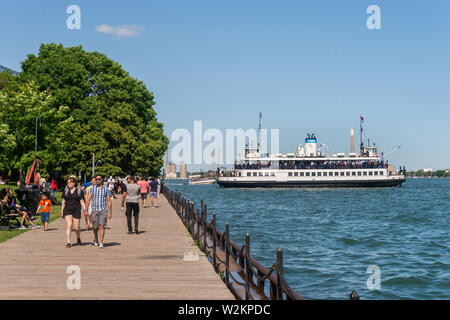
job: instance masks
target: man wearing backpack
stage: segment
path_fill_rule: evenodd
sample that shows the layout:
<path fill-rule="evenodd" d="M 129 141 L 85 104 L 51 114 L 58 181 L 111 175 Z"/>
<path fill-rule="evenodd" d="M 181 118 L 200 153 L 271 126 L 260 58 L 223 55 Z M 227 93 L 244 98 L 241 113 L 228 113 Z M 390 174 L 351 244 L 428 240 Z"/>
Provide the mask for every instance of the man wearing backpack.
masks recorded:
<path fill-rule="evenodd" d="M 89 190 L 86 195 L 86 206 L 85 215 L 88 214 L 87 210 L 91 204 L 92 208 L 92 212 L 91 216 L 92 220 L 94 236 L 94 245 L 99 246 L 99 248 L 104 248 L 103 243 L 105 231 L 105 228 L 107 224 L 107 220 L 111 220 L 112 216 L 112 210 L 111 193 L 109 189 L 103 184 L 103 177 L 100 175 L 96 175 L 96 184 L 92 186 Z"/>

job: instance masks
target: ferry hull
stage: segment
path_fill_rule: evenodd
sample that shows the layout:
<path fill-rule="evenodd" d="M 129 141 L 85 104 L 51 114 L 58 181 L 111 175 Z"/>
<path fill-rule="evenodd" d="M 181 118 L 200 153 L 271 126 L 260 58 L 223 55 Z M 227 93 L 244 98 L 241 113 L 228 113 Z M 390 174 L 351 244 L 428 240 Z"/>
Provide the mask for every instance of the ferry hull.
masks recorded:
<path fill-rule="evenodd" d="M 217 182 L 221 187 L 234 188 L 299 188 L 328 187 L 336 187 L 340 188 L 351 187 L 391 187 L 400 185 L 405 181 L 404 177 L 403 179 L 389 179 L 366 181 L 347 180 L 345 181 L 282 181 L 284 182 L 276 181 L 234 181 L 218 180 Z"/>

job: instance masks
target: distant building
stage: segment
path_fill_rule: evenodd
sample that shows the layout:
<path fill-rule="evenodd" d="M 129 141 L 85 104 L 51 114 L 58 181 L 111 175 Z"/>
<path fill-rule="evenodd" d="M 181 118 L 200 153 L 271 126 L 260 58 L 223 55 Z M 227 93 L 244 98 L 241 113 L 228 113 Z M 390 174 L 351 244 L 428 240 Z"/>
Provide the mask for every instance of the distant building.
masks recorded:
<path fill-rule="evenodd" d="M 177 178 L 176 167 L 176 165 L 168 161 L 168 151 L 166 151 L 166 155 L 165 172 L 165 178 L 169 179 L 173 179 Z"/>
<path fill-rule="evenodd" d="M 423 169 L 422 169 L 424 173 L 431 172 L 433 172 L 433 169 L 429 168 L 425 168 Z"/>
<path fill-rule="evenodd" d="M 176 165 L 171 163 L 167 164 L 166 163 L 165 178 L 171 179 L 173 179 L 177 178 L 176 167 Z"/>
<path fill-rule="evenodd" d="M 180 178 L 182 179 L 186 179 L 187 177 L 186 164 L 183 160 L 180 165 Z"/>

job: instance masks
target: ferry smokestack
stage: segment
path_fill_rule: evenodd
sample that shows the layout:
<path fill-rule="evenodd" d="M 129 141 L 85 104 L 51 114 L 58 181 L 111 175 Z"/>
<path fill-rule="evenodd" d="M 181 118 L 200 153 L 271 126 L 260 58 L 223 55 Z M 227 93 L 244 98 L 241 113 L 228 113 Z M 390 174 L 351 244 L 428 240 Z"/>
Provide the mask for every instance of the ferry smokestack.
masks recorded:
<path fill-rule="evenodd" d="M 350 153 L 352 153 L 353 155 L 354 151 L 354 130 L 352 127 L 351 129 L 350 136 L 351 134 L 350 141 Z"/>

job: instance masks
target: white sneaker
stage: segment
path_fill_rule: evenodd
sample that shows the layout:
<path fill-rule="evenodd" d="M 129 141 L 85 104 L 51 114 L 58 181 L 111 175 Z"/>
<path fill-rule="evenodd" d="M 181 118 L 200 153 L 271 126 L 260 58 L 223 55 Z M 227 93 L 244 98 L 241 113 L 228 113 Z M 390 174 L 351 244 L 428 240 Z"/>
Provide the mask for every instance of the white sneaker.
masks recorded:
<path fill-rule="evenodd" d="M 32 225 L 32 227 L 30 228 L 35 229 L 40 228 L 40 226 L 38 225 Z"/>
<path fill-rule="evenodd" d="M 20 230 L 23 230 L 28 228 L 26 227 L 22 225 L 22 226 L 19 227 Z"/>
<path fill-rule="evenodd" d="M 99 243 L 99 248 L 104 248 L 104 246 L 102 242 L 100 245 Z"/>
<path fill-rule="evenodd" d="M 100 245 L 98 244 L 97 240 L 94 239 L 93 244 L 96 246 Z"/>

